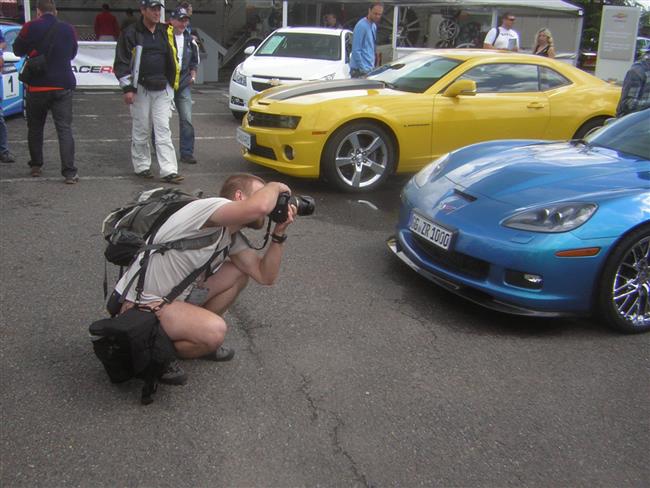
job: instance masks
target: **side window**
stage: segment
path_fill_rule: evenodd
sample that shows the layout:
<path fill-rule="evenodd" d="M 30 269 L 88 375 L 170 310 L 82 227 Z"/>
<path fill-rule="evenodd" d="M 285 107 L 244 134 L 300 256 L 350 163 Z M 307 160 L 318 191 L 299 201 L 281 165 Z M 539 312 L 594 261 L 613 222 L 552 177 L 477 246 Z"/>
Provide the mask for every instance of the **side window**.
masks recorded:
<path fill-rule="evenodd" d="M 540 66 L 540 87 L 541 91 L 544 91 L 571 84 L 569 80 L 562 75 L 556 71 L 550 68 Z"/>
<path fill-rule="evenodd" d="M 13 43 L 18 34 L 19 30 L 11 30 L 13 31 L 9 31 L 4 35 L 6 46 L 4 51 L 13 52 Z"/>
<path fill-rule="evenodd" d="M 539 86 L 537 66 L 533 65 L 501 63 L 480 65 L 471 69 L 458 79 L 469 79 L 477 82 L 477 93 L 506 93 L 529 92 L 539 92 Z"/>
<path fill-rule="evenodd" d="M 350 33 L 346 33 L 345 36 L 345 63 L 349 63 L 350 58 L 352 50 L 352 34 Z"/>

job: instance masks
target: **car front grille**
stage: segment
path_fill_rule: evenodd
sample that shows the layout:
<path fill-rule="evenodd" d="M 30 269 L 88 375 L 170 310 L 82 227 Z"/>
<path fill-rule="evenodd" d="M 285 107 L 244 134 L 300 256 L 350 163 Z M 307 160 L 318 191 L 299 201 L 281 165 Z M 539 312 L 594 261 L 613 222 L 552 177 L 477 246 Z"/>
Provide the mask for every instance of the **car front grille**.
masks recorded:
<path fill-rule="evenodd" d="M 274 150 L 271 148 L 255 144 L 251 148 L 248 152 L 255 155 L 266 158 L 266 159 L 277 160 Z"/>
<path fill-rule="evenodd" d="M 257 92 L 259 92 L 275 86 L 270 83 L 266 83 L 253 81 L 252 84 L 252 88 Z"/>
<path fill-rule="evenodd" d="M 436 264 L 450 271 L 460 273 L 476 279 L 486 279 L 489 273 L 490 264 L 483 260 L 472 257 L 462 253 L 451 251 L 446 251 L 438 247 L 424 239 L 412 233 L 415 244 Z"/>

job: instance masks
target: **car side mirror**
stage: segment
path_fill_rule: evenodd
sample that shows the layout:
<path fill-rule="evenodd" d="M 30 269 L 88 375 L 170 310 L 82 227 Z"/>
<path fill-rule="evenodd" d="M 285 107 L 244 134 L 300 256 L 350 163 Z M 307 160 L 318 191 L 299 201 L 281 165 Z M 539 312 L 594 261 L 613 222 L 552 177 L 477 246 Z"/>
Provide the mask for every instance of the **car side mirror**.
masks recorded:
<path fill-rule="evenodd" d="M 474 96 L 477 92 L 477 86 L 475 80 L 463 79 L 454 82 L 443 92 L 443 96 L 448 97 L 457 97 L 460 95 Z"/>
<path fill-rule="evenodd" d="M 250 56 L 255 50 L 255 46 L 251 45 L 252 46 L 249 46 L 244 49 L 244 53 L 246 56 Z"/>

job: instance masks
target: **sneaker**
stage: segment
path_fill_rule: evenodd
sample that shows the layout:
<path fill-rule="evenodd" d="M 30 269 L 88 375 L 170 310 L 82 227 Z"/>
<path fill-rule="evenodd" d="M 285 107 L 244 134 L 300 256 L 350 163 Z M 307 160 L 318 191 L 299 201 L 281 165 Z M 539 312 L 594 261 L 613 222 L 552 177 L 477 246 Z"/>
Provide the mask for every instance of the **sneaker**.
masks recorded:
<path fill-rule="evenodd" d="M 176 173 L 172 173 L 161 178 L 161 181 L 169 183 L 173 183 L 178 184 L 182 181 L 184 180 L 184 176 L 181 175 Z"/>
<path fill-rule="evenodd" d="M 31 177 L 41 177 L 42 175 L 42 170 L 40 166 L 31 166 L 31 168 L 30 173 Z"/>
<path fill-rule="evenodd" d="M 0 155 L 0 163 L 11 163 L 15 162 L 15 158 L 13 154 L 11 152 L 7 151 Z"/>
<path fill-rule="evenodd" d="M 189 164 L 196 164 L 197 162 L 197 160 L 191 155 L 182 155 L 180 159 L 182 163 Z"/>
<path fill-rule="evenodd" d="M 162 375 L 159 379 L 160 383 L 172 385 L 184 385 L 187 381 L 188 377 L 178 362 L 179 361 L 173 360 L 169 365 L 166 371 Z"/>
<path fill-rule="evenodd" d="M 76 184 L 79 180 L 78 174 L 73 176 L 69 176 L 65 177 L 64 183 L 69 185 Z"/>
<path fill-rule="evenodd" d="M 229 361 L 233 358 L 235 354 L 235 350 L 224 346 L 220 346 L 217 350 L 210 353 L 202 357 L 202 359 L 216 361 L 220 362 Z"/>
<path fill-rule="evenodd" d="M 149 179 L 153 178 L 154 176 L 150 169 L 146 169 L 146 170 L 140 172 L 134 173 L 139 177 Z"/>

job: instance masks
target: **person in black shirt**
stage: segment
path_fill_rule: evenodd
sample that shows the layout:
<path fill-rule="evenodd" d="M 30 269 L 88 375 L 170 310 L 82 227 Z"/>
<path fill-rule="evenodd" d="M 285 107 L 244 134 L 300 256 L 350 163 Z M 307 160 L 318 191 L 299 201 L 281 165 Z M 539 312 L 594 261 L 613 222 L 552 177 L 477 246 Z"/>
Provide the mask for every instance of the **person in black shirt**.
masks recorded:
<path fill-rule="evenodd" d="M 126 28 L 118 39 L 114 64 L 114 72 L 123 91 L 124 101 L 130 108 L 132 119 L 132 139 L 131 152 L 133 165 L 136 175 L 145 178 L 152 178 L 151 165 L 151 126 L 153 125 L 155 136 L 155 150 L 160 169 L 161 180 L 170 183 L 179 183 L 185 178 L 178 173 L 178 164 L 171 138 L 170 121 L 174 91 L 178 89 L 180 78 L 180 67 L 178 62 L 172 26 L 160 23 L 162 0 L 140 0 L 141 21 Z"/>

